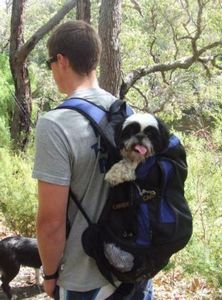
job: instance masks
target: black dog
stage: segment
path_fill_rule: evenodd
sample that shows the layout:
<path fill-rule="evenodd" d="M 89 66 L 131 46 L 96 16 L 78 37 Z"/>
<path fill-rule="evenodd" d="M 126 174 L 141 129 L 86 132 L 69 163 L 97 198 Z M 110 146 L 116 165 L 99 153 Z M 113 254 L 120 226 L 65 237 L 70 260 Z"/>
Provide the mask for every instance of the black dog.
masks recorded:
<path fill-rule="evenodd" d="M 41 262 L 38 250 L 37 244 L 37 240 L 33 238 L 22 237 L 18 236 L 14 236 L 8 237 L 0 241 L 0 271 L 2 284 L 1 286 L 6 295 L 7 295 L 8 299 L 12 299 L 11 289 L 9 284 L 18 273 L 21 265 L 31 267 L 38 269 L 41 267 Z"/>

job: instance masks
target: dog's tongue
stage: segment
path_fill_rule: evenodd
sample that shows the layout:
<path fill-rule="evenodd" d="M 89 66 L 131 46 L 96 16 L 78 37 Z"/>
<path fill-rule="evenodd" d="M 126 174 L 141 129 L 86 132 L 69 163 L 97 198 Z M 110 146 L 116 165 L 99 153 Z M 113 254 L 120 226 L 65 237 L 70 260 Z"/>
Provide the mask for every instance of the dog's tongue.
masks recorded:
<path fill-rule="evenodd" d="M 138 153 L 142 155 L 146 155 L 147 152 L 147 148 L 142 145 L 136 144 L 134 148 Z"/>

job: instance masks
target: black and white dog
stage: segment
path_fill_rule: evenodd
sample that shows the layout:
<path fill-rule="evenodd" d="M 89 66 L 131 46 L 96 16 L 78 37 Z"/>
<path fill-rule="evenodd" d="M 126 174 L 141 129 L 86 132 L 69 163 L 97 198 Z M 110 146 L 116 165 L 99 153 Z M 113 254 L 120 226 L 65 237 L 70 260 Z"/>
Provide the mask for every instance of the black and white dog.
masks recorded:
<path fill-rule="evenodd" d="M 12 299 L 11 289 L 9 284 L 14 278 L 18 273 L 21 265 L 31 267 L 38 269 L 41 267 L 41 262 L 38 250 L 37 244 L 37 240 L 33 238 L 22 237 L 18 236 L 14 236 L 5 238 L 0 241 L 0 273 L 1 277 L 0 278 L 2 282 L 1 286 L 6 295 L 7 295 L 8 299 Z M 39 280 L 38 273 L 36 273 L 36 283 L 39 284 Z"/>
<path fill-rule="evenodd" d="M 112 166 L 110 170 L 106 174 L 105 178 L 112 186 L 117 185 L 123 182 L 135 180 L 135 170 L 139 163 L 143 161 L 150 156 L 161 152 L 167 147 L 169 140 L 170 135 L 168 130 L 163 122 L 159 119 L 153 115 L 148 113 L 135 113 L 126 119 L 120 126 L 116 131 L 115 141 L 120 150 L 121 155 L 123 159 L 118 162 Z"/>
<path fill-rule="evenodd" d="M 123 124 L 118 124 L 115 129 L 115 141 L 116 145 L 119 149 L 122 158 L 119 162 L 115 163 L 105 175 L 105 180 L 109 182 L 112 186 L 116 186 L 122 183 L 136 180 L 136 169 L 139 164 L 152 156 L 163 152 L 168 146 L 170 138 L 170 134 L 164 122 L 152 114 L 144 113 L 135 113 L 124 120 Z M 131 271 L 135 262 L 135 258 L 133 254 L 116 245 L 115 243 L 105 243 L 104 248 L 105 257 L 109 262 L 113 266 L 119 271 L 123 273 L 126 272 Z M 128 214 L 134 216 L 135 211 L 135 207 L 131 205 L 126 213 L 127 218 Z M 122 211 L 122 220 L 124 220 L 124 225 L 128 223 L 128 217 L 125 221 L 124 209 Z M 129 232 L 133 232 L 132 227 L 133 218 L 130 219 Z M 117 213 L 121 214 L 121 209 Z M 141 188 L 137 185 L 139 189 Z"/>

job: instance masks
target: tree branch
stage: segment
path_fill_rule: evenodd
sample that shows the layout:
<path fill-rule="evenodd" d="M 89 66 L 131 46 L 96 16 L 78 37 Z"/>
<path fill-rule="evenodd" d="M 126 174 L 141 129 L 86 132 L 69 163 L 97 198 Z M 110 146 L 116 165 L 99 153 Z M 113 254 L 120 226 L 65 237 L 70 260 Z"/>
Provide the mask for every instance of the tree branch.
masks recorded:
<path fill-rule="evenodd" d="M 201 64 L 206 72 L 207 77 L 210 78 L 211 78 L 211 73 L 209 67 L 208 67 L 206 62 L 200 58 L 198 60 Z"/>
<path fill-rule="evenodd" d="M 144 100 L 144 108 L 143 106 L 142 110 L 147 111 L 148 111 L 149 104 L 149 100 L 148 99 L 138 87 L 134 86 L 133 87 L 140 95 Z"/>
<path fill-rule="evenodd" d="M 199 50 L 197 50 L 195 54 L 191 56 L 182 58 L 174 61 L 172 62 L 156 64 L 152 66 L 146 67 L 142 67 L 134 70 L 127 74 L 121 86 L 120 94 L 121 98 L 125 98 L 124 97 L 132 86 L 140 79 L 145 76 L 151 74 L 151 73 L 162 72 L 178 69 L 187 69 L 195 62 L 197 62 L 201 55 L 206 52 L 206 51 L 216 47 L 222 45 L 222 40 L 215 42 L 206 46 Z"/>
<path fill-rule="evenodd" d="M 141 17 L 143 17 L 143 15 L 141 7 L 139 3 L 139 1 L 135 0 L 131 0 L 132 5 L 133 3 L 133 7 L 136 11 L 137 10 Z"/>
<path fill-rule="evenodd" d="M 213 61 L 211 61 L 213 66 L 221 70 L 222 70 L 222 64 L 218 64 L 217 60 L 218 61 L 222 61 L 222 55 L 220 54 L 216 55 L 215 55 L 212 60 Z"/>
<path fill-rule="evenodd" d="M 35 32 L 29 40 L 25 43 L 23 45 L 17 52 L 16 56 L 19 61 L 24 61 L 29 54 L 34 48 L 37 43 L 44 37 L 44 35 L 54 28 L 54 26 L 58 24 L 70 10 L 74 8 L 76 4 L 76 0 L 70 0 L 45 24 Z"/>
<path fill-rule="evenodd" d="M 202 20 L 203 10 L 205 5 L 204 1 L 200 0 L 197 0 L 198 4 L 198 11 L 196 25 L 196 32 L 194 36 L 194 37 L 191 38 L 191 42 L 192 48 L 194 55 L 196 54 L 197 50 L 197 41 L 200 37 L 201 34 L 203 30 L 202 24 Z"/>
<path fill-rule="evenodd" d="M 154 50 L 154 48 L 156 41 L 156 32 L 158 24 L 158 23 L 156 19 L 155 7 L 153 6 L 151 9 L 151 21 L 153 32 L 153 38 L 150 45 L 150 54 L 152 58 L 154 63 L 158 63 L 160 62 L 158 56 L 158 55 L 155 54 L 153 48 Z"/>

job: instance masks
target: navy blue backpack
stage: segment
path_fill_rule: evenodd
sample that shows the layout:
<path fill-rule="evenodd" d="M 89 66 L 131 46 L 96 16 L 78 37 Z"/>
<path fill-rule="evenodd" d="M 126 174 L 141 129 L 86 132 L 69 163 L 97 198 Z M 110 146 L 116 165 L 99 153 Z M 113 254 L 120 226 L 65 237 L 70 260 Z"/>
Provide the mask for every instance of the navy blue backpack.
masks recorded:
<path fill-rule="evenodd" d="M 124 283 L 132 283 L 145 278 L 150 279 L 167 265 L 171 256 L 183 248 L 188 242 L 192 234 L 192 216 L 184 195 L 184 185 L 187 175 L 186 152 L 176 135 L 171 135 L 167 149 L 162 153 L 150 157 L 138 166 L 136 170 L 136 180 L 110 187 L 107 200 L 101 215 L 97 223 L 93 223 L 79 201 L 70 190 L 71 196 L 88 222 L 88 226 L 82 235 L 83 248 L 87 255 L 94 258 L 100 271 L 108 281 L 114 284 L 115 278 Z M 78 111 L 89 120 L 96 134 L 100 136 L 103 150 L 108 155 L 107 170 L 115 163 L 121 159 L 119 152 L 115 144 L 114 136 L 115 126 L 133 113 L 130 107 L 122 100 L 116 100 L 108 111 L 84 99 L 74 98 L 63 102 L 57 109 L 70 109 Z"/>

